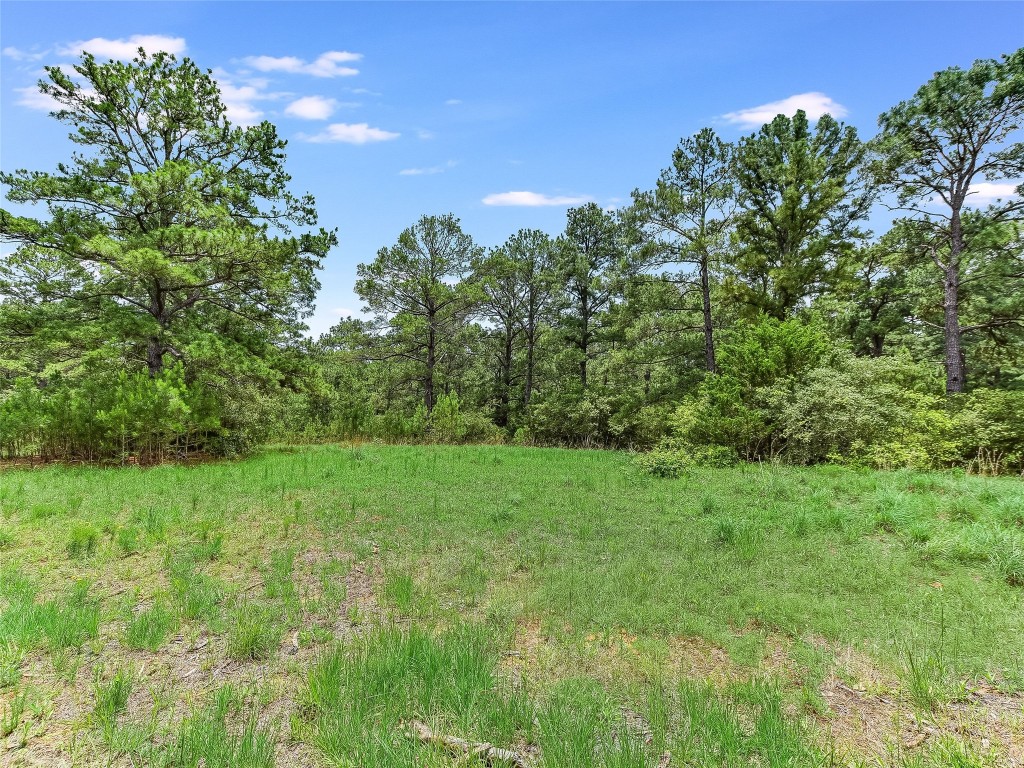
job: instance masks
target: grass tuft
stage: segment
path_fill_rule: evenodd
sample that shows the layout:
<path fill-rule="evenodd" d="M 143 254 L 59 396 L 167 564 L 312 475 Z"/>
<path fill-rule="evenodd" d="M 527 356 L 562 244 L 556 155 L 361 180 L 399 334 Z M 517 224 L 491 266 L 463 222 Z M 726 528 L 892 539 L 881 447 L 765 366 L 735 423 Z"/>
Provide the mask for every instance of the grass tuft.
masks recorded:
<path fill-rule="evenodd" d="M 133 614 L 127 622 L 123 641 L 126 646 L 132 648 L 141 648 L 151 651 L 156 651 L 163 644 L 169 633 L 175 630 L 179 619 L 163 600 L 157 600 L 151 607 Z"/>
<path fill-rule="evenodd" d="M 247 601 L 238 606 L 232 614 L 228 630 L 227 645 L 227 652 L 230 657 L 237 660 L 265 660 L 271 657 L 279 646 L 284 631 L 269 608 Z"/>
<path fill-rule="evenodd" d="M 66 552 L 70 558 L 77 558 L 86 557 L 94 554 L 100 544 L 101 531 L 89 523 L 75 522 L 70 529 L 66 545 Z"/>

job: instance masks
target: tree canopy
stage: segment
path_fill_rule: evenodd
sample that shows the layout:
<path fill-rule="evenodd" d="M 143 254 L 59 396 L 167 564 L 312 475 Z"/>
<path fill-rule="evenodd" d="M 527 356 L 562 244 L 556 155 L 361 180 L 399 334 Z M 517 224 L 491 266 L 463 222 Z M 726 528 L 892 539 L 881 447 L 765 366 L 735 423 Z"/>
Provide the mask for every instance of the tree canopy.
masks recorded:
<path fill-rule="evenodd" d="M 72 128 L 69 138 L 80 148 L 52 172 L 21 170 L 0 174 L 11 202 L 45 205 L 46 217 L 34 218 L 0 210 L 0 237 L 18 247 L 0 266 L 5 322 L 21 330 L 17 335 L 61 347 L 69 364 L 104 358 L 104 365 L 132 371 L 141 365 L 153 380 L 163 375 L 169 359 L 183 366 L 187 383 L 202 378 L 224 389 L 245 380 L 251 385 L 272 386 L 282 376 L 275 352 L 302 330 L 319 286 L 315 273 L 335 238 L 333 231 L 291 233 L 291 227 L 308 228 L 317 223 L 313 197 L 292 195 L 288 188 L 283 141 L 269 122 L 246 128 L 230 124 L 215 81 L 190 60 L 141 51 L 132 62 L 100 61 L 85 53 L 73 76 L 58 67 L 49 67 L 39 89 L 58 105 L 52 116 Z"/>

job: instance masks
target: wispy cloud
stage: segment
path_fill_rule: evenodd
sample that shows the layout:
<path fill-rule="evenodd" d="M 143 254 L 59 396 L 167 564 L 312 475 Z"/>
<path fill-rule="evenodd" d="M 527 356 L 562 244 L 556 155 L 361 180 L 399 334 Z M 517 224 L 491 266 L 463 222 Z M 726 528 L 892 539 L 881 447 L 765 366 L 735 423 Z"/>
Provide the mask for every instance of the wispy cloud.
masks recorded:
<path fill-rule="evenodd" d="M 12 46 L 7 46 L 2 49 L 2 55 L 20 62 L 34 62 L 43 58 L 49 51 L 25 51 Z"/>
<path fill-rule="evenodd" d="M 327 120 L 339 106 L 336 100 L 320 96 L 306 96 L 298 99 L 290 103 L 285 110 L 285 114 L 302 119 L 313 120 Z"/>
<path fill-rule="evenodd" d="M 435 133 L 431 131 L 424 129 L 418 129 L 417 132 L 417 136 L 422 140 L 430 140 L 435 138 Z"/>
<path fill-rule="evenodd" d="M 358 145 L 392 140 L 398 138 L 401 134 L 370 126 L 366 123 L 351 124 L 341 123 L 335 123 L 330 125 L 321 133 L 310 136 L 300 136 L 299 138 L 312 143 L 346 143 Z"/>
<path fill-rule="evenodd" d="M 1002 183 L 984 182 L 978 182 L 970 186 L 967 199 L 967 205 L 986 205 L 1001 199 L 1020 197 L 1018 190 L 1019 183 L 1007 182 Z"/>
<path fill-rule="evenodd" d="M 343 51 L 329 51 L 322 54 L 313 61 L 309 62 L 294 56 L 275 57 L 263 55 L 247 57 L 243 59 L 246 64 L 260 71 L 267 72 L 283 72 L 295 74 L 305 74 L 317 77 L 328 78 L 357 75 L 358 69 L 341 65 L 361 60 L 362 54 Z"/>
<path fill-rule="evenodd" d="M 448 99 L 443 103 L 447 106 L 454 106 L 462 104 L 462 100 L 452 98 L 454 99 Z"/>
<path fill-rule="evenodd" d="M 457 165 L 457 161 L 449 160 L 446 164 L 436 166 L 404 169 L 399 171 L 399 175 L 406 176 L 410 176 L 433 175 L 443 173 Z"/>
<path fill-rule="evenodd" d="M 69 56 L 78 56 L 85 51 L 97 57 L 124 60 L 129 60 L 136 56 L 140 46 L 149 54 L 163 52 L 179 55 L 187 50 L 186 40 L 181 37 L 174 37 L 163 35 L 133 35 L 127 38 L 111 39 L 98 37 L 88 40 L 76 41 L 58 48 L 58 54 Z"/>
<path fill-rule="evenodd" d="M 285 99 L 291 94 L 283 92 L 273 92 L 268 90 L 269 82 L 266 78 L 244 78 L 240 79 L 235 75 L 219 68 L 215 68 L 212 73 L 220 91 L 222 100 L 227 108 L 227 117 L 233 123 L 243 126 L 255 125 L 263 119 L 264 113 L 255 102 Z"/>
<path fill-rule="evenodd" d="M 509 191 L 509 192 L 490 194 L 483 198 L 482 203 L 489 206 L 517 206 L 528 207 L 551 206 L 569 206 L 588 202 L 591 198 L 587 196 L 551 196 L 540 193 L 528 191 Z"/>
<path fill-rule="evenodd" d="M 37 87 L 31 87 L 15 88 L 14 90 L 18 95 L 17 104 L 31 109 L 45 111 L 49 112 L 61 109 L 62 105 L 50 96 L 45 94 L 41 93 Z"/>
<path fill-rule="evenodd" d="M 809 93 L 797 94 L 781 100 L 728 113 L 722 116 L 727 122 L 749 128 L 756 128 L 770 122 L 780 113 L 790 117 L 798 110 L 804 110 L 809 120 L 816 121 L 826 113 L 838 119 L 849 114 L 846 108 L 825 94 L 818 92 Z"/>

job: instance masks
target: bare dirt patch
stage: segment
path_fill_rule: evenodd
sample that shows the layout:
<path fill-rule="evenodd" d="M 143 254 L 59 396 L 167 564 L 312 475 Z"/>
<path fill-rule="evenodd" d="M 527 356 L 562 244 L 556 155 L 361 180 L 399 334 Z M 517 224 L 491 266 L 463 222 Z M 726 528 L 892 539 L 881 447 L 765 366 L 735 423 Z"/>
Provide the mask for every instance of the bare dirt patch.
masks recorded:
<path fill-rule="evenodd" d="M 52 655 L 39 651 L 28 655 L 23 662 L 21 686 L 37 711 L 26 711 L 17 730 L 0 743 L 0 767 L 62 768 L 73 765 L 131 765 L 130 759 L 110 760 L 90 720 L 95 704 L 95 679 L 107 679 L 117 669 L 131 669 L 134 685 L 121 721 L 155 723 L 158 738 L 167 737 L 190 711 L 226 683 L 244 690 L 261 690 L 263 702 L 258 711 L 260 725 L 286 733 L 289 718 L 305 679 L 305 671 L 321 646 L 311 642 L 299 643 L 299 632 L 317 627 L 338 640 L 357 634 L 382 615 L 376 599 L 377 580 L 372 562 L 354 562 L 349 552 L 327 552 L 317 545 L 296 554 L 292 577 L 302 605 L 300 625 L 285 633 L 277 654 L 264 661 L 241 661 L 228 658 L 226 637 L 196 625 L 186 625 L 155 652 L 127 648 L 120 642 L 125 627 L 122 621 L 101 622 L 99 637 L 86 643 L 78 654 L 69 654 L 64 667 L 56 669 Z M 287 739 L 276 740 L 277 764 L 305 768 L 318 764 L 310 747 Z M 250 570 L 244 569 L 228 575 L 227 580 L 256 597 L 262 584 Z M 325 581 L 338 580 L 340 601 L 325 601 Z M 116 600 L 124 590 L 112 582 L 102 591 L 105 601 Z M 322 567 L 332 561 L 352 565 L 333 572 Z M 13 690 L 0 695 L 0 708 L 10 706 Z"/>
<path fill-rule="evenodd" d="M 1024 765 L 1024 696 L 1002 692 L 986 684 L 967 684 L 965 695 L 959 700 L 940 704 L 932 711 L 924 711 L 910 700 L 898 678 L 882 670 L 865 654 L 849 647 L 836 652 L 837 669 L 821 684 L 820 691 L 829 708 L 829 714 L 818 721 L 841 751 L 863 758 L 879 760 L 885 763 L 918 753 L 927 753 L 944 741 L 967 743 L 978 753 L 993 756 L 997 765 L 1013 768 Z"/>

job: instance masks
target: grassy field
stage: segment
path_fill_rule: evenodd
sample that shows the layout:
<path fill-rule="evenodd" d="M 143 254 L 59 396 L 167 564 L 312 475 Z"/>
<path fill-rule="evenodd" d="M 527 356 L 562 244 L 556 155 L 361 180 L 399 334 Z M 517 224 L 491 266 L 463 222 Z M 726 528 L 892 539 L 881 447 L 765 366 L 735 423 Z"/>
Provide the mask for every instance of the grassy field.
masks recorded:
<path fill-rule="evenodd" d="M 0 765 L 312 766 L 609 766 L 1024 766 L 1024 483 L 1017 479 L 752 466 L 700 471 L 672 480 L 642 476 L 624 453 L 493 447 L 353 447 L 275 449 L 243 462 L 116 469 L 54 467 L 0 470 Z"/>

